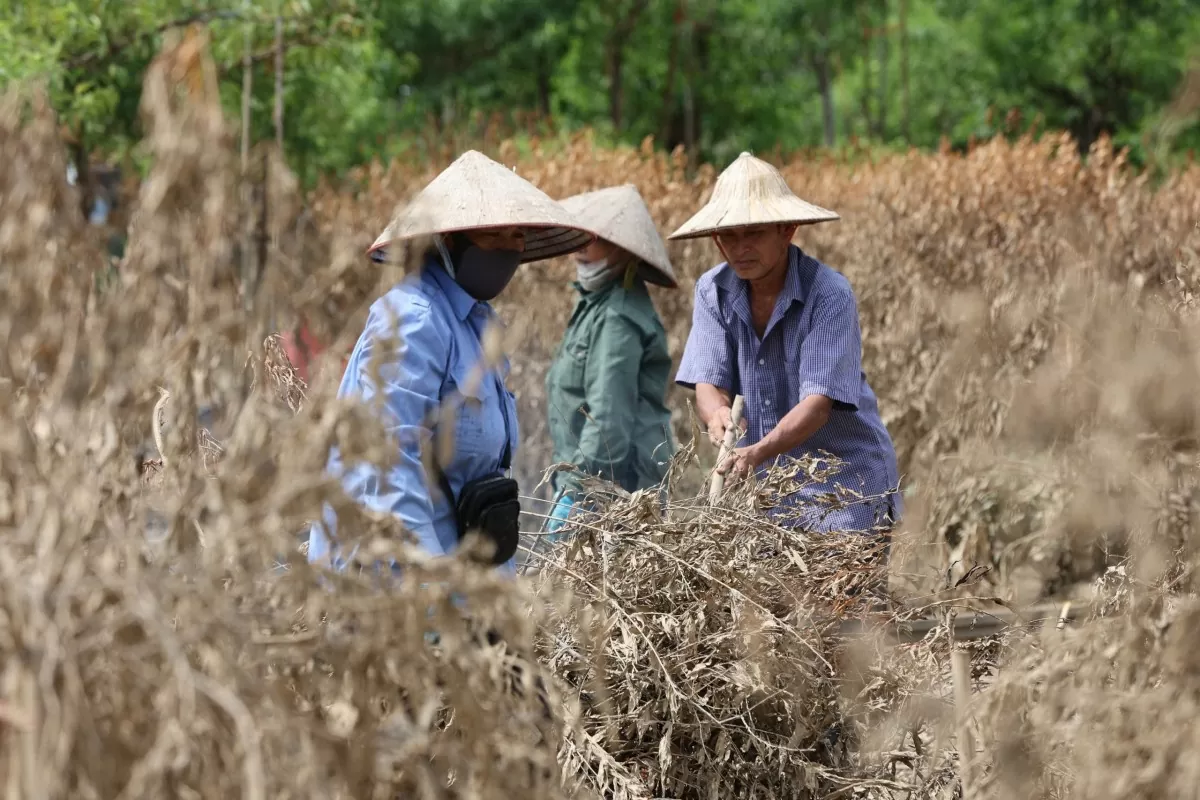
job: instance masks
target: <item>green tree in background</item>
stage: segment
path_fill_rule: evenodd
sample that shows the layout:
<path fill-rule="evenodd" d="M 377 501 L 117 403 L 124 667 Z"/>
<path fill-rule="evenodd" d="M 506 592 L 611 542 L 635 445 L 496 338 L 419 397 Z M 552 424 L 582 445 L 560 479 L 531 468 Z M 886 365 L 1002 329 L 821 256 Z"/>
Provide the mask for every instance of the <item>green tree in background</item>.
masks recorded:
<path fill-rule="evenodd" d="M 551 4 L 522 0 L 9 0 L 12 12 L 0 17 L 0 82 L 36 77 L 46 82 L 79 157 L 90 151 L 123 158 L 139 136 L 138 106 L 141 75 L 168 28 L 197 20 L 209 25 L 225 103 L 233 120 L 248 115 L 253 140 L 280 137 L 291 162 L 308 182 L 377 157 L 422 157 L 427 147 L 455 134 L 467 142 L 497 122 L 519 132 L 533 117 L 541 134 L 591 127 L 605 139 L 636 144 L 649 135 L 662 147 L 684 146 L 694 157 L 725 163 L 745 148 L 761 152 L 850 145 L 933 147 L 1008 132 L 1013 120 L 1069 130 L 1085 148 L 1104 132 L 1137 150 L 1151 133 L 1159 131 L 1200 39 L 1196 0 L 1132 0 L 1122 5 L 1091 0 L 567 0 Z M 1176 101 L 1169 127 L 1177 154 L 1200 144 L 1195 109 Z"/>
<path fill-rule="evenodd" d="M 1119 143 L 1135 144 L 1181 82 L 1189 48 L 1196 43 L 1200 8 L 1194 0 L 1131 0 L 1119 3 L 1084 0 L 977 2 L 973 0 L 942 0 L 938 9 L 963 34 L 972 58 L 961 65 L 968 80 L 1001 108 L 1012 107 L 1042 114 L 1048 127 L 1066 129 L 1086 148 L 1103 133 L 1113 134 Z"/>

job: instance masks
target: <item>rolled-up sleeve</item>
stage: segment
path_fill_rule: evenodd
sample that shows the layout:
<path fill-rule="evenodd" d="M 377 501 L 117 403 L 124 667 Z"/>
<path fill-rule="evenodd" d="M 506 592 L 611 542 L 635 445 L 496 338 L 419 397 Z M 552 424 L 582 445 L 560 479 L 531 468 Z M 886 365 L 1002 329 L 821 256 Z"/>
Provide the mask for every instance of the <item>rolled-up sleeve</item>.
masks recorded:
<path fill-rule="evenodd" d="M 435 533 L 433 504 L 421 456 L 422 447 L 433 437 L 426 423 L 438 406 L 451 333 L 441 326 L 429 305 L 419 300 L 410 299 L 392 306 L 373 309 L 351 360 L 342 393 L 372 404 L 382 393 L 382 420 L 387 431 L 399 445 L 398 460 L 386 471 L 365 463 L 352 464 L 340 477 L 347 493 L 368 508 L 397 515 L 430 554 L 442 555 L 446 552 Z"/>
<path fill-rule="evenodd" d="M 723 324 L 717 309 L 716 289 L 711 280 L 700 279 L 696 284 L 692 326 L 682 354 L 681 363 L 675 380 L 678 385 L 694 390 L 698 383 L 710 384 L 731 392 L 735 390 L 732 371 L 732 361 L 735 350 L 732 344 L 732 337 Z"/>
<path fill-rule="evenodd" d="M 848 289 L 822 297 L 813 311 L 812 324 L 801 345 L 799 369 L 800 373 L 800 398 L 815 395 L 828 396 L 838 407 L 848 410 L 857 409 L 862 378 L 861 351 L 861 335 L 856 304 L 852 293 Z"/>

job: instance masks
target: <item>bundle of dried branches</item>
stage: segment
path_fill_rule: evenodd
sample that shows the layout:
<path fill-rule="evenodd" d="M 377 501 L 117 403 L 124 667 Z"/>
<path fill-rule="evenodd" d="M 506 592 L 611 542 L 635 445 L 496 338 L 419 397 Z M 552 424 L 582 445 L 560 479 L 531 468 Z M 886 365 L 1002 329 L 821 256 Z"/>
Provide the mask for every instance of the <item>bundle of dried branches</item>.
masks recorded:
<path fill-rule="evenodd" d="M 764 503 L 806 482 L 823 478 L 830 467 L 808 459 L 777 470 L 763 482 L 731 487 L 718 508 L 681 496 L 668 497 L 663 505 L 655 493 L 629 494 L 587 478 L 588 509 L 567 523 L 574 534 L 563 543 L 536 550 L 544 592 L 565 591 L 569 602 L 559 605 L 545 657 L 581 700 L 582 730 L 566 741 L 564 756 L 570 771 L 607 796 L 814 798 L 861 782 L 853 717 L 870 726 L 904 694 L 895 675 L 875 681 L 846 695 L 858 672 L 845 664 L 837 628 L 842 620 L 869 613 L 886 578 L 880 537 L 866 534 L 815 534 L 782 525 L 762 512 Z"/>

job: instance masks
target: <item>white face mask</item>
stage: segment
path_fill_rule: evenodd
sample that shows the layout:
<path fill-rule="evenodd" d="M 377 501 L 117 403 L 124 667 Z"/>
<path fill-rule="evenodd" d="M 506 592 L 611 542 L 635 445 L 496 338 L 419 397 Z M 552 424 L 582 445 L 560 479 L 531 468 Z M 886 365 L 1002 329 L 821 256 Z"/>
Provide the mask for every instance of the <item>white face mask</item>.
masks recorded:
<path fill-rule="evenodd" d="M 611 263 L 612 259 L 607 258 L 592 262 L 576 262 L 577 270 L 577 281 L 585 291 L 594 291 L 604 286 L 613 280 L 623 271 L 624 263 Z"/>

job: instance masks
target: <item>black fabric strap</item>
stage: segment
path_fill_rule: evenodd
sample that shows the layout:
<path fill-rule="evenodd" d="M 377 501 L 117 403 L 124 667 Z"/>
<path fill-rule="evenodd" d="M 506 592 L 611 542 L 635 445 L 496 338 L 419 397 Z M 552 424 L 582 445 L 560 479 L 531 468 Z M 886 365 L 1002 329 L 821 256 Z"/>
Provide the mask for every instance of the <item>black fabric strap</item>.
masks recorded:
<path fill-rule="evenodd" d="M 504 421 L 505 439 L 504 449 L 500 461 L 501 470 L 505 472 L 510 471 L 512 455 L 511 448 L 511 433 L 507 410 L 507 391 L 499 376 L 495 370 L 491 370 L 494 379 L 496 383 L 499 397 L 501 401 L 501 410 Z"/>

